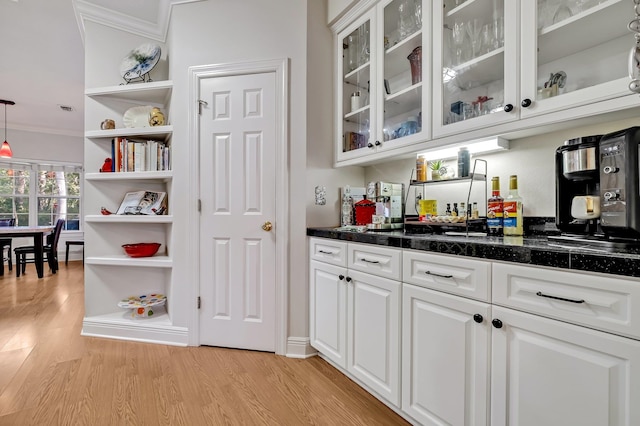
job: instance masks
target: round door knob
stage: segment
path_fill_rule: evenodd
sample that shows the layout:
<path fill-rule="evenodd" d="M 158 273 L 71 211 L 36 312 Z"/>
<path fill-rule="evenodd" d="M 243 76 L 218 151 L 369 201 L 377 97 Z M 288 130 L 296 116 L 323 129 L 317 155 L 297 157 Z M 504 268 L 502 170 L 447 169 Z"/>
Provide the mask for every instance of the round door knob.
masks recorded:
<path fill-rule="evenodd" d="M 512 104 L 506 104 L 503 109 L 504 109 L 505 112 L 511 112 L 514 108 Z"/>
<path fill-rule="evenodd" d="M 339 280 L 343 280 L 345 277 L 345 276 L 341 274 L 341 275 L 338 276 Z"/>
<path fill-rule="evenodd" d="M 346 280 L 347 282 L 351 282 L 352 280 L 352 278 L 348 276 L 347 275 Z"/>
<path fill-rule="evenodd" d="M 375 141 L 375 145 L 378 146 L 382 145 L 381 144 L 381 142 L 379 141 Z"/>
<path fill-rule="evenodd" d="M 493 319 L 492 321 L 492 325 L 496 328 L 502 328 L 503 324 L 501 320 L 497 319 Z"/>
<path fill-rule="evenodd" d="M 482 323 L 483 321 L 483 316 L 480 314 L 475 314 L 473 317 L 474 321 L 477 323 Z"/>
<path fill-rule="evenodd" d="M 531 106 L 532 102 L 530 99 L 526 98 L 523 101 L 522 99 L 521 106 L 525 108 Z"/>
<path fill-rule="evenodd" d="M 367 145 L 368 148 L 372 148 L 375 146 L 373 144 L 369 142 Z"/>
<path fill-rule="evenodd" d="M 262 225 L 262 229 L 267 232 L 272 230 L 273 226 L 271 222 L 267 221 Z"/>

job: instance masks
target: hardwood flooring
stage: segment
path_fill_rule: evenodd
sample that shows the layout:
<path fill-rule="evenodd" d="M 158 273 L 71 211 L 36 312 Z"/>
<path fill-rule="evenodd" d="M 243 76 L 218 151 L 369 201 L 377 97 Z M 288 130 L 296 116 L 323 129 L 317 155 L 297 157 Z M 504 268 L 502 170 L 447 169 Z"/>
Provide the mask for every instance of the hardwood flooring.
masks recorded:
<path fill-rule="evenodd" d="M 85 337 L 80 335 L 83 312 L 83 262 L 71 262 L 54 275 L 46 271 L 45 278 L 38 280 L 33 265 L 27 265 L 27 274 L 16 279 L 14 270 L 0 277 L 0 425 L 318 425 L 404 425 L 409 424 L 319 357 L 303 360 L 287 358 L 268 353 L 206 347 L 177 347 Z"/>

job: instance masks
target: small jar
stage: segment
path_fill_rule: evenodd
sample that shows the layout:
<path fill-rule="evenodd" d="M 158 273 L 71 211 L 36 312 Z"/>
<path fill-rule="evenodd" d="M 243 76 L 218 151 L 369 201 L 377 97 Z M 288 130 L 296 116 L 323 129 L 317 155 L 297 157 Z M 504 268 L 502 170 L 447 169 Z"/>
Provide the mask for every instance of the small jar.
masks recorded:
<path fill-rule="evenodd" d="M 357 110 L 361 108 L 361 104 L 360 99 L 361 101 L 360 91 L 355 91 L 351 96 L 351 110 L 352 112 Z"/>

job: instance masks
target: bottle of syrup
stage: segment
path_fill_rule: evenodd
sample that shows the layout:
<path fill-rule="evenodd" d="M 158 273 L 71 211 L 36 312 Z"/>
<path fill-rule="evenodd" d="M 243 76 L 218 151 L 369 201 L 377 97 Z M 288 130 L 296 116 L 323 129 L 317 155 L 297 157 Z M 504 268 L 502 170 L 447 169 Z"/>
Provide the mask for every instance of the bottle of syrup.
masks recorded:
<path fill-rule="evenodd" d="M 492 196 L 488 199 L 487 212 L 487 220 L 488 234 L 494 236 L 499 236 L 503 235 L 503 212 L 504 208 L 503 197 L 500 196 L 500 186 L 499 177 L 492 177 Z"/>
<path fill-rule="evenodd" d="M 511 175 L 509 183 L 509 194 L 504 201 L 503 228 L 503 232 L 505 236 L 523 236 L 523 199 L 518 195 L 517 179 L 517 175 Z"/>

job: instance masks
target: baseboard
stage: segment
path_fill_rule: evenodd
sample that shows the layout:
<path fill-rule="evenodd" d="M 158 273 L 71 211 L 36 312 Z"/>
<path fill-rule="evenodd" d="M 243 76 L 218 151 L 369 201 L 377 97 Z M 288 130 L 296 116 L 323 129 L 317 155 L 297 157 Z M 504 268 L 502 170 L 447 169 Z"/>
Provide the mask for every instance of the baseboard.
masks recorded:
<path fill-rule="evenodd" d="M 144 323 L 137 323 L 127 324 L 120 321 L 114 321 L 109 319 L 99 318 L 84 318 L 81 335 L 86 336 L 151 343 L 179 346 L 187 346 L 188 340 L 188 333 L 187 328 L 171 326 L 145 326 Z"/>
<path fill-rule="evenodd" d="M 302 359 L 311 357 L 317 355 L 317 350 L 310 345 L 310 338 L 294 337 L 289 337 L 287 341 L 287 348 L 286 357 L 294 358 L 298 358 Z"/>

